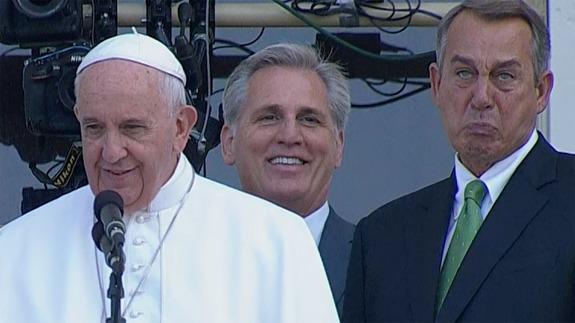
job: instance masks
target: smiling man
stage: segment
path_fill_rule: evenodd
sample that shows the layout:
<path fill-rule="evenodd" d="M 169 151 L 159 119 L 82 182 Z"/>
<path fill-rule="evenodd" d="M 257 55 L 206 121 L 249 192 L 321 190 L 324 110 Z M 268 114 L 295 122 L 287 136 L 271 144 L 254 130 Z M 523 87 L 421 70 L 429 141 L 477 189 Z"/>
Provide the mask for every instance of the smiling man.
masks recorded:
<path fill-rule="evenodd" d="M 451 177 L 384 205 L 359 223 L 354 240 L 347 285 L 347 294 L 343 320 L 350 323 L 389 322 L 560 322 L 575 321 L 575 156 L 556 151 L 536 129 L 536 117 L 546 108 L 553 84 L 553 76 L 549 68 L 549 34 L 543 21 L 534 10 L 521 0 L 468 0 L 455 7 L 443 18 L 437 33 L 437 62 L 429 67 L 434 102 L 438 107 L 449 139 L 456 152 Z"/>
<path fill-rule="evenodd" d="M 95 196 L 106 189 L 116 191 L 123 199 L 126 228 L 124 249 L 126 263 L 123 278 L 125 296 L 120 311 L 127 322 L 158 323 L 204 322 L 245 323 L 339 322 L 318 251 L 303 220 L 295 214 L 263 200 L 204 178 L 195 173 L 183 152 L 196 118 L 196 110 L 185 102 L 186 76 L 181 65 L 168 48 L 153 38 L 138 34 L 125 34 L 105 40 L 88 53 L 77 70 L 75 112 L 81 127 L 84 164 L 89 184 L 57 199 L 11 222 L 0 230 L 0 255 L 6 259 L 0 266 L 0 321 L 15 323 L 41 322 L 46 323 L 102 323 L 111 315 L 110 303 L 106 297 L 110 274 L 104 254 L 97 250 L 91 234 L 94 223 L 93 206 Z"/>
<path fill-rule="evenodd" d="M 273 202 L 298 214 L 304 218 L 319 248 L 335 300 L 341 310 L 349 254 L 354 227 L 339 217 L 328 204 L 327 199 L 333 173 L 342 161 L 345 125 L 350 109 L 350 100 L 347 81 L 337 65 L 326 61 L 311 47 L 293 44 L 279 44 L 265 48 L 242 62 L 229 77 L 224 93 L 223 102 L 225 124 L 221 132 L 222 154 L 225 162 L 236 167 L 243 190 Z"/>

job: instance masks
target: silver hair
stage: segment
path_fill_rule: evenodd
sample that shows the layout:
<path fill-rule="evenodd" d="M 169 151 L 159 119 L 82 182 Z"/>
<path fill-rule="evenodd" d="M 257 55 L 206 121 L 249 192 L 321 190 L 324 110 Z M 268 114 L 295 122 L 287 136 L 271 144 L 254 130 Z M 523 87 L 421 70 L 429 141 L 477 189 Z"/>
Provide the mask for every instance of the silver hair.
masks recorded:
<path fill-rule="evenodd" d="M 185 86 L 181 80 L 169 74 L 161 73 L 161 76 L 159 93 L 163 94 L 163 95 L 167 101 L 166 103 L 170 109 L 170 116 L 175 117 L 182 108 L 182 107 L 186 105 L 186 91 Z"/>
<path fill-rule="evenodd" d="M 183 82 L 179 79 L 169 74 L 159 71 L 159 79 L 158 81 L 159 85 L 158 92 L 164 97 L 166 105 L 169 109 L 169 113 L 170 117 L 175 117 L 183 106 L 186 105 L 186 91 Z M 76 98 L 78 97 L 81 77 L 83 71 L 76 76 L 74 83 L 74 93 Z"/>
<path fill-rule="evenodd" d="M 437 61 L 441 71 L 443 63 L 445 49 L 447 45 L 447 35 L 449 28 L 457 15 L 464 11 L 469 11 L 481 18 L 487 21 L 497 21 L 512 18 L 518 18 L 522 19 L 530 26 L 532 34 L 531 54 L 535 80 L 537 82 L 540 76 L 549 69 L 550 53 L 550 39 L 549 32 L 544 21 L 537 12 L 522 0 L 467 0 L 450 10 L 443 18 L 438 27 L 436 42 L 436 51 Z"/>
<path fill-rule="evenodd" d="M 233 126 L 238 119 L 246 99 L 249 78 L 257 71 L 264 68 L 277 66 L 315 71 L 325 85 L 332 118 L 338 131 L 343 131 L 347 122 L 351 106 L 348 84 L 340 66 L 325 59 L 311 46 L 285 43 L 266 47 L 241 62 L 228 78 L 223 94 L 222 102 L 225 122 Z"/>

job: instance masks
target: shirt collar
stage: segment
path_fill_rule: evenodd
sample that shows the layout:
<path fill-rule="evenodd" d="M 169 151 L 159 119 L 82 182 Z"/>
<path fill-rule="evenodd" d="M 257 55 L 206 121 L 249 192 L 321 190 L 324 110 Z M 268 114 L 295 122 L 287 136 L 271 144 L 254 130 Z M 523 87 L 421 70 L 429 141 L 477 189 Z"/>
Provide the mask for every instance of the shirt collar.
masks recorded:
<path fill-rule="evenodd" d="M 146 211 L 149 212 L 156 212 L 174 206 L 180 202 L 188 191 L 195 175 L 192 167 L 185 155 L 182 153 L 179 157 L 177 165 L 172 175 L 166 183 L 161 188 L 149 205 Z"/>
<path fill-rule="evenodd" d="M 329 205 L 327 201 L 319 208 L 315 211 L 304 218 L 305 221 L 315 241 L 318 246 L 320 241 L 322 232 L 326 221 L 329 214 Z"/>
<path fill-rule="evenodd" d="M 534 129 L 527 142 L 506 158 L 496 163 L 485 172 L 479 179 L 484 182 L 488 189 L 486 198 L 493 205 L 503 190 L 509 180 L 519 165 L 536 144 L 538 138 L 538 134 Z M 463 194 L 465 186 L 471 181 L 477 179 L 460 161 L 456 153 L 455 160 L 455 172 L 458 190 L 456 194 L 456 201 L 463 201 Z"/>

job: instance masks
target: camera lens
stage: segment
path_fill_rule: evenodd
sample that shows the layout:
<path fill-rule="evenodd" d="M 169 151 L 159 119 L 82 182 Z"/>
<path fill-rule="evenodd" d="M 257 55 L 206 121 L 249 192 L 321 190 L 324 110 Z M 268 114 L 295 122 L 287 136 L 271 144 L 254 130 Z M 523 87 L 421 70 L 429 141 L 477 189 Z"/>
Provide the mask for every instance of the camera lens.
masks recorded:
<path fill-rule="evenodd" d="M 52 16 L 65 6 L 68 2 L 68 0 L 12 0 L 13 3 L 18 10 L 27 16 L 31 18 L 46 18 Z"/>
<path fill-rule="evenodd" d="M 52 0 L 30 0 L 30 4 L 31 3 L 35 5 L 39 5 L 40 6 L 49 4 Z"/>

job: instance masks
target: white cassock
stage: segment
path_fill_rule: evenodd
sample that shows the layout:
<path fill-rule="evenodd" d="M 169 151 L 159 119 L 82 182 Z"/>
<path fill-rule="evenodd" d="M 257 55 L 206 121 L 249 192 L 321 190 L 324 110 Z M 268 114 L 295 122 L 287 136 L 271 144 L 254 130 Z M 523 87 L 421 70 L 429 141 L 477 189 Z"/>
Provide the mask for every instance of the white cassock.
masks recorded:
<path fill-rule="evenodd" d="M 182 154 L 177 169 L 146 210 L 123 217 L 128 224 L 124 249 L 126 254 L 126 269 L 123 276 L 125 295 L 122 301 L 123 314 L 127 322 L 170 323 L 239 323 L 324 323 L 339 322 L 326 277 L 316 246 L 303 220 L 298 216 L 268 202 L 196 175 L 186 157 Z M 87 185 L 14 220 L 0 230 L 0 323 L 102 323 L 110 314 L 110 300 L 106 297 L 110 271 L 101 252 L 97 250 L 91 236 L 93 221 L 93 194 Z"/>

